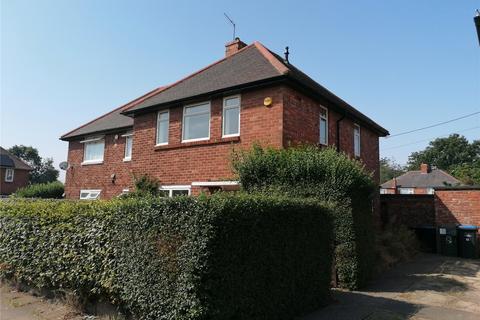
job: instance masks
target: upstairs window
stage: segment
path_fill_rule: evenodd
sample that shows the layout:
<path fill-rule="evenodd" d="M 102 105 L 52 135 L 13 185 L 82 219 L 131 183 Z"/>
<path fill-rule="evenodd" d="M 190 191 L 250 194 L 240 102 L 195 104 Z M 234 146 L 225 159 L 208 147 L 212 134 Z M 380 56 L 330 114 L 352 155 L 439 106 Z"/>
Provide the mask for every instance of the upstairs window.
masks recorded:
<path fill-rule="evenodd" d="M 128 161 L 131 160 L 132 154 L 133 141 L 133 137 L 132 133 L 128 133 L 122 136 L 125 137 L 125 148 L 124 161 Z"/>
<path fill-rule="evenodd" d="M 84 155 L 83 164 L 87 164 L 102 163 L 104 158 L 104 150 L 105 142 L 103 138 L 93 138 L 82 141 L 84 145 Z"/>
<path fill-rule="evenodd" d="M 5 171 L 5 176 L 4 178 L 5 182 L 13 182 L 14 178 L 14 169 L 10 168 L 7 168 Z"/>
<path fill-rule="evenodd" d="M 169 128 L 169 110 L 165 111 L 158 112 L 157 119 L 157 128 L 156 141 L 156 145 L 164 145 L 168 144 Z"/>
<path fill-rule="evenodd" d="M 414 188 L 398 188 L 399 193 L 402 194 L 414 194 Z"/>
<path fill-rule="evenodd" d="M 356 157 L 360 157 L 361 151 L 361 143 L 360 126 L 356 124 L 354 126 L 354 154 Z"/>
<path fill-rule="evenodd" d="M 323 145 L 327 145 L 328 143 L 328 110 L 322 107 L 320 107 L 320 124 L 319 129 L 320 127 L 319 138 L 319 143 Z"/>
<path fill-rule="evenodd" d="M 210 137 L 210 102 L 206 102 L 202 103 L 184 107 L 183 118 L 183 133 L 182 142 L 196 141 L 201 140 L 208 140 Z"/>
<path fill-rule="evenodd" d="M 240 132 L 240 96 L 233 96 L 231 97 L 224 98 L 223 103 L 223 137 L 239 136 Z"/>
<path fill-rule="evenodd" d="M 101 191 L 102 190 L 81 190 L 80 193 L 80 199 L 83 200 L 95 200 L 99 198 Z"/>

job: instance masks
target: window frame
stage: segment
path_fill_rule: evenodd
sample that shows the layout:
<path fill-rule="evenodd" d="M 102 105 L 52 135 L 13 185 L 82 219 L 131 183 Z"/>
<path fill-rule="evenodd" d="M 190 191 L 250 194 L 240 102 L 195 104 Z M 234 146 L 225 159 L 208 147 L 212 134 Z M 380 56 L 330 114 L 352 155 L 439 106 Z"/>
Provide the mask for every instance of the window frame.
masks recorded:
<path fill-rule="evenodd" d="M 14 168 L 6 168 L 5 170 L 5 174 L 4 181 L 8 183 L 12 183 L 14 180 L 14 176 L 15 172 Z M 8 173 L 11 172 L 11 175 Z"/>
<path fill-rule="evenodd" d="M 204 101 L 202 102 L 186 105 L 183 107 L 182 122 L 182 143 L 185 143 L 199 141 L 203 141 L 210 140 L 211 132 L 210 134 L 211 126 L 211 101 Z M 204 105 L 208 104 L 209 109 L 208 112 L 208 136 L 206 137 L 189 139 L 185 139 L 185 118 L 193 115 L 186 115 L 185 113 L 186 109 L 198 106 Z M 198 113 L 202 115 L 207 113 L 206 112 L 204 113 Z"/>
<path fill-rule="evenodd" d="M 415 194 L 415 188 L 407 187 L 398 187 L 398 193 L 401 194 Z M 402 191 L 406 191 L 407 190 L 410 192 L 406 192 L 402 193 Z"/>
<path fill-rule="evenodd" d="M 123 135 L 121 136 L 125 138 L 125 142 L 124 155 L 123 161 L 131 161 L 132 157 L 133 147 L 133 134 L 134 133 L 130 132 Z M 127 144 L 129 139 L 131 140 L 130 154 L 128 157 L 127 152 Z"/>
<path fill-rule="evenodd" d="M 361 155 L 361 126 L 356 123 L 354 123 L 353 137 L 354 155 L 356 157 L 360 157 Z M 358 129 L 358 152 L 357 154 L 356 143 L 356 138 L 357 134 L 355 129 Z"/>
<path fill-rule="evenodd" d="M 168 109 L 166 110 L 162 110 L 157 112 L 156 134 L 156 138 L 155 142 L 156 146 L 159 146 L 168 145 L 169 141 L 169 136 L 170 116 L 170 110 Z M 166 142 L 159 142 L 159 138 L 160 126 L 161 122 L 160 121 L 160 115 L 162 114 L 167 114 L 167 118 L 166 120 L 162 120 L 162 123 L 166 123 L 167 127 L 167 137 Z"/>
<path fill-rule="evenodd" d="M 168 185 L 164 186 L 160 186 L 159 189 L 161 191 L 168 191 L 168 198 L 172 198 L 173 196 L 173 191 L 182 191 L 187 190 L 188 192 L 188 196 L 192 195 L 191 194 L 191 185 Z"/>
<path fill-rule="evenodd" d="M 238 94 L 229 96 L 223 98 L 222 121 L 222 138 L 235 137 L 241 136 L 240 135 L 241 114 L 241 94 Z M 238 118 L 238 132 L 233 134 L 225 134 L 225 129 L 226 127 L 225 122 L 226 118 L 225 116 L 226 112 L 225 111 L 227 110 L 234 109 L 238 108 L 239 111 Z M 238 106 L 233 107 L 227 107 L 226 105 L 226 101 L 230 99 L 235 99 L 233 98 L 238 98 L 239 104 L 238 102 Z"/>
<path fill-rule="evenodd" d="M 322 106 L 320 106 L 320 109 L 322 109 L 325 111 L 326 115 L 324 117 L 320 111 L 319 118 L 319 144 L 321 145 L 328 146 L 329 134 L 329 123 L 328 118 L 329 114 L 328 109 Z M 322 119 L 325 120 L 326 126 L 326 130 L 325 135 L 326 133 L 325 142 L 326 143 L 322 143 L 321 138 L 321 133 L 322 135 L 321 129 L 321 125 Z"/>
<path fill-rule="evenodd" d="M 83 160 L 82 165 L 95 164 L 99 164 L 103 163 L 105 155 L 105 137 L 91 137 L 93 138 L 88 138 L 82 141 L 79 142 L 83 144 Z M 87 146 L 90 144 L 99 142 L 99 141 L 103 142 L 103 146 L 102 159 L 86 160 Z"/>
<path fill-rule="evenodd" d="M 95 200 L 99 199 L 102 191 L 101 189 L 82 189 L 80 190 L 79 199 L 82 200 Z M 82 193 L 89 193 L 89 194 L 93 193 L 97 193 L 97 195 L 93 198 L 90 196 L 82 198 Z"/>

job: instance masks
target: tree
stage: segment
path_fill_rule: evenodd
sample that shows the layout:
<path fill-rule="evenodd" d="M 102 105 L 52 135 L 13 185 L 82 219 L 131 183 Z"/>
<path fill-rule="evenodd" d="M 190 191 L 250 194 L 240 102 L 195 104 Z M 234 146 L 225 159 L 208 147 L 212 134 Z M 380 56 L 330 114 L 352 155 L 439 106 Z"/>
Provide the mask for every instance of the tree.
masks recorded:
<path fill-rule="evenodd" d="M 31 184 L 42 183 L 46 183 L 56 181 L 59 175 L 59 171 L 53 167 L 53 159 L 51 158 L 42 159 L 39 154 L 38 150 L 31 146 L 15 145 L 8 150 L 8 151 L 21 159 L 30 165 L 33 169 L 30 173 L 29 180 Z"/>
<path fill-rule="evenodd" d="M 390 159 L 385 157 L 380 159 L 380 182 L 381 184 L 405 173 L 406 171 L 404 167 L 397 163 L 392 159 Z"/>
<path fill-rule="evenodd" d="M 464 183 L 470 185 L 480 185 L 480 160 L 476 160 L 473 164 L 463 164 L 455 166 L 451 170 L 451 174 L 453 175 Z"/>
<path fill-rule="evenodd" d="M 471 143 L 463 136 L 457 134 L 453 134 L 446 138 L 438 138 L 430 142 L 426 149 L 422 151 L 414 152 L 409 156 L 408 165 L 409 170 L 418 170 L 421 163 L 426 163 L 447 171 L 451 171 L 455 166 L 466 165 L 471 165 L 476 161 L 480 161 L 480 140 L 477 140 Z"/>

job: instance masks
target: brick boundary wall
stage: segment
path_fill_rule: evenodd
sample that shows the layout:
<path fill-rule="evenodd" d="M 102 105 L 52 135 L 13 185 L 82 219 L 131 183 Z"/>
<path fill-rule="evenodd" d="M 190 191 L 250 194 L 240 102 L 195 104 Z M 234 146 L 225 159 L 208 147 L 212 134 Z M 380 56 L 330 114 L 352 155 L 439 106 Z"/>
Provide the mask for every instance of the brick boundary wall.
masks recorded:
<path fill-rule="evenodd" d="M 384 194 L 380 194 L 380 207 L 382 226 L 384 226 L 389 223 L 398 224 L 403 224 L 409 227 L 428 226 L 435 226 L 435 216 L 434 195 L 418 195 Z"/>
<path fill-rule="evenodd" d="M 465 187 L 467 188 L 443 189 L 436 189 L 435 194 L 435 204 L 436 220 L 437 224 L 463 224 L 480 226 L 480 187 Z"/>

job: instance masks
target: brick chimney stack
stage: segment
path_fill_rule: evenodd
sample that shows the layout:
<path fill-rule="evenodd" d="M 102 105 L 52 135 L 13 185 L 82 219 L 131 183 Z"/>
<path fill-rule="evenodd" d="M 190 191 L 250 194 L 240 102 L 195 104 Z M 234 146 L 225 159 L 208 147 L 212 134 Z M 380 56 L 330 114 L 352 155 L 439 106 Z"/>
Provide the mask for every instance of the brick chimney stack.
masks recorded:
<path fill-rule="evenodd" d="M 431 168 L 429 164 L 422 163 L 420 169 L 422 174 L 426 174 L 431 172 Z"/>
<path fill-rule="evenodd" d="M 234 41 L 228 42 L 225 46 L 226 50 L 225 51 L 225 57 L 228 57 L 237 52 L 241 49 L 247 46 L 247 44 L 246 44 L 237 37 Z"/>

